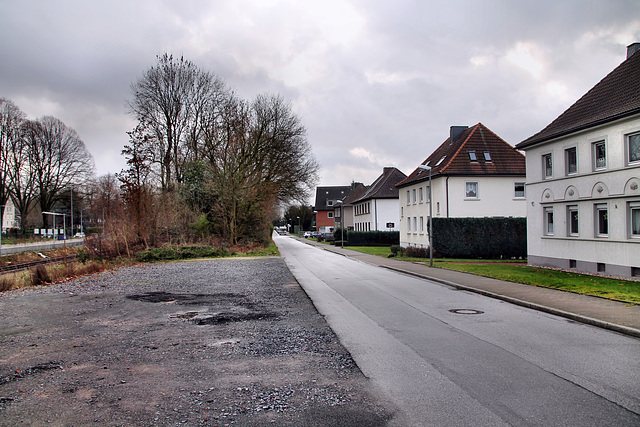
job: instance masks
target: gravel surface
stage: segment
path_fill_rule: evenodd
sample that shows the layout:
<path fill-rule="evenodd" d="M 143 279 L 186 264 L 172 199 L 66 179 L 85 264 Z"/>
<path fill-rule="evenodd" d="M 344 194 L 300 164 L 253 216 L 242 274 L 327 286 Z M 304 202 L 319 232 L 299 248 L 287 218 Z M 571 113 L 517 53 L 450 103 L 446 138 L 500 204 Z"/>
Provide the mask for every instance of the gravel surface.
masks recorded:
<path fill-rule="evenodd" d="M 30 425 L 230 425 L 381 426 L 393 423 L 394 410 L 377 398 L 368 382 L 286 267 L 280 258 L 210 260 L 147 265 L 122 269 L 55 285 L 5 293 L 0 299 L 0 426 Z"/>

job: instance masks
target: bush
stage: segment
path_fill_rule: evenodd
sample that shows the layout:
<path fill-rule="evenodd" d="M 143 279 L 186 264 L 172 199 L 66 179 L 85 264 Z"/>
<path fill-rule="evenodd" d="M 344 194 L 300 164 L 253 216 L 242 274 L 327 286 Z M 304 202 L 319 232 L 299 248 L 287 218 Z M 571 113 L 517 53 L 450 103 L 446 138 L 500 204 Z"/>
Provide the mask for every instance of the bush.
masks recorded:
<path fill-rule="evenodd" d="M 52 281 L 47 269 L 44 265 L 37 265 L 32 271 L 32 282 L 33 286 L 48 283 Z"/>
<path fill-rule="evenodd" d="M 403 248 L 399 245 L 391 245 L 390 250 L 393 256 L 396 257 L 400 255 L 401 256 L 403 252 Z"/>
<path fill-rule="evenodd" d="M 420 247 L 414 247 L 410 246 L 403 249 L 402 256 L 406 257 L 415 258 L 428 258 L 430 257 L 430 253 L 428 248 Z"/>
<path fill-rule="evenodd" d="M 398 231 L 369 231 L 365 232 L 357 231 L 348 231 L 346 235 L 348 244 L 352 246 L 377 246 L 398 245 L 400 240 Z"/>
<path fill-rule="evenodd" d="M 434 251 L 441 256 L 449 258 L 483 258 L 487 259 L 512 258 L 523 258 L 527 257 L 526 218 L 433 218 L 433 239 Z"/>
<path fill-rule="evenodd" d="M 141 262 L 167 261 L 172 260 L 200 258 L 221 257 L 227 256 L 230 254 L 224 249 L 207 246 L 193 245 L 189 245 L 185 246 L 168 246 L 149 249 L 142 252 L 137 255 L 137 260 Z"/>

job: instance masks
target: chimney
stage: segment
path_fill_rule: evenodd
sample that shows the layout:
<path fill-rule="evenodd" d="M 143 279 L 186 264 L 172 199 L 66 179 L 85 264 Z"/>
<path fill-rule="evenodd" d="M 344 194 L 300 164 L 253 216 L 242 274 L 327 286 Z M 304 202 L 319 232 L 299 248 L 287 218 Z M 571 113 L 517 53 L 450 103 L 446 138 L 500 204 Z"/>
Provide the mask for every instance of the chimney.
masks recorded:
<path fill-rule="evenodd" d="M 628 59 L 638 51 L 640 50 L 640 42 L 637 42 L 633 43 L 627 47 L 627 59 Z"/>
<path fill-rule="evenodd" d="M 468 129 L 468 126 L 451 126 L 450 129 L 450 144 L 453 144 L 463 132 L 467 129 Z"/>

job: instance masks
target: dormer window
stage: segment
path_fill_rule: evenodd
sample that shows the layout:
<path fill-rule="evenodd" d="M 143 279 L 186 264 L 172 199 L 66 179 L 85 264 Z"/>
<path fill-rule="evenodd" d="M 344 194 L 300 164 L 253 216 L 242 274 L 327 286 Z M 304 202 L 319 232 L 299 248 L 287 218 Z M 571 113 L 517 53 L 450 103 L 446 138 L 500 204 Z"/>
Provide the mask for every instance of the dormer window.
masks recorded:
<path fill-rule="evenodd" d="M 484 158 L 486 162 L 492 162 L 492 159 L 490 153 L 487 151 L 485 151 L 484 154 Z"/>
<path fill-rule="evenodd" d="M 477 162 L 477 159 L 476 152 L 472 150 L 472 151 L 467 152 L 469 153 L 469 157 L 472 162 Z"/>
<path fill-rule="evenodd" d="M 334 203 L 333 200 L 327 200 L 327 206 L 333 206 Z"/>

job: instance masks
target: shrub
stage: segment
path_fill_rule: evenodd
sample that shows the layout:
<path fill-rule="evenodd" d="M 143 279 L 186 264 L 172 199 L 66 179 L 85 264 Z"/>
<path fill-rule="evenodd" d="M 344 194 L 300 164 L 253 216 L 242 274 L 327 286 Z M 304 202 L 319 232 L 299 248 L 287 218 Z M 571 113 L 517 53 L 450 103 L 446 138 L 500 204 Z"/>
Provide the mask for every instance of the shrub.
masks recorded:
<path fill-rule="evenodd" d="M 32 271 L 32 285 L 39 285 L 51 282 L 51 278 L 48 272 L 46 267 L 43 265 L 37 265 Z"/>
<path fill-rule="evenodd" d="M 185 246 L 166 246 L 158 248 L 153 248 L 142 252 L 137 255 L 137 260 L 141 262 L 146 262 L 163 261 L 185 259 L 202 258 L 219 257 L 228 256 L 228 252 L 224 249 L 207 246 L 193 245 L 189 245 Z"/>
<path fill-rule="evenodd" d="M 430 253 L 428 248 L 420 247 L 414 247 L 410 246 L 403 249 L 403 256 L 413 258 L 428 258 L 430 257 Z"/>
<path fill-rule="evenodd" d="M 527 257 L 526 224 L 526 218 L 433 218 L 433 239 L 434 251 L 443 257 L 452 258 L 483 258 L 488 259 L 511 258 Z"/>
<path fill-rule="evenodd" d="M 401 256 L 403 252 L 403 248 L 399 245 L 391 245 L 390 250 L 393 256 L 396 257 L 400 255 Z"/>

